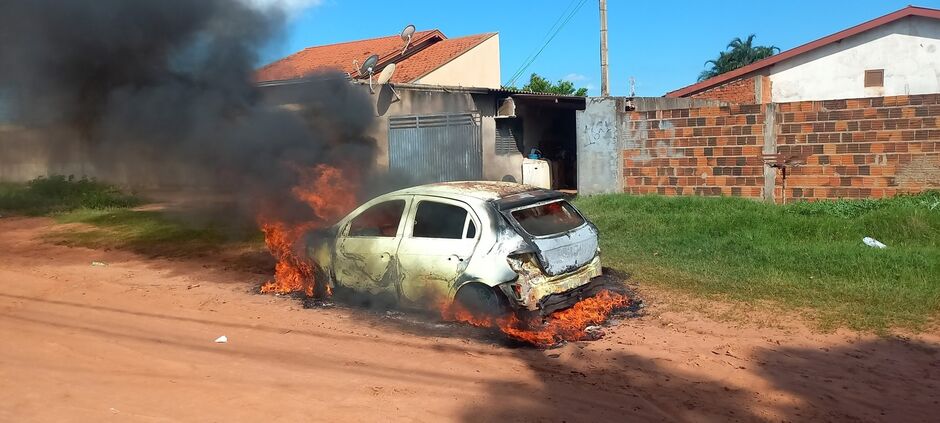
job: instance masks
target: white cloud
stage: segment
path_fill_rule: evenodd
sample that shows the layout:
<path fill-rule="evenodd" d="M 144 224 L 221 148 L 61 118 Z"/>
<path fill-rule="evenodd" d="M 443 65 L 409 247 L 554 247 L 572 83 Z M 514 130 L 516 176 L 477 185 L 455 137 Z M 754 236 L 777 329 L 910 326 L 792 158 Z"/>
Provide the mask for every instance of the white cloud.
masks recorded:
<path fill-rule="evenodd" d="M 584 75 L 575 73 L 571 73 L 566 75 L 561 79 L 568 81 L 574 82 L 587 80 L 587 77 Z"/>
<path fill-rule="evenodd" d="M 264 10 L 274 8 L 282 9 L 288 16 L 301 12 L 306 9 L 320 5 L 323 0 L 240 0 L 243 2 L 253 7 Z"/>

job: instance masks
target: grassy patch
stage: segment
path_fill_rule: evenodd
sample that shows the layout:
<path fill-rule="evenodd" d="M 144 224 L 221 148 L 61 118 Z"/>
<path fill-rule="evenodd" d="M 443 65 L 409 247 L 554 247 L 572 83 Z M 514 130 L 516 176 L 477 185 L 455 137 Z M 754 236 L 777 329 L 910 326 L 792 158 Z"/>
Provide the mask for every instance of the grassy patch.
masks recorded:
<path fill-rule="evenodd" d="M 176 218 L 156 211 L 136 211 L 125 209 L 98 210 L 90 209 L 80 209 L 69 212 L 58 214 L 55 219 L 60 223 L 80 223 L 88 225 L 84 228 L 72 228 L 55 232 L 49 235 L 49 239 L 60 244 L 93 248 L 112 248 L 128 250 L 152 256 L 173 257 L 190 257 L 219 252 L 226 248 L 260 246 L 263 239 L 259 231 L 255 228 L 246 226 L 235 228 L 230 226 L 208 223 L 191 223 L 182 218 Z"/>
<path fill-rule="evenodd" d="M 940 192 L 882 200 L 834 201 L 778 206 L 739 198 L 713 198 L 610 195 L 580 198 L 577 206 L 596 223 L 601 231 L 601 243 L 606 265 L 629 272 L 642 281 L 712 298 L 725 298 L 744 301 L 770 300 L 788 308 L 810 309 L 823 326 L 881 330 L 893 327 L 919 328 L 940 312 Z M 866 235 L 888 244 L 886 249 L 869 248 L 861 242 Z"/>
<path fill-rule="evenodd" d="M 142 202 L 135 196 L 123 193 L 114 186 L 86 178 L 76 179 L 70 176 L 53 176 L 46 178 L 38 178 L 26 183 L 0 183 L 0 211 L 11 213 L 31 215 L 42 215 L 73 210 L 81 208 L 98 209 L 121 208 L 134 206 Z"/>

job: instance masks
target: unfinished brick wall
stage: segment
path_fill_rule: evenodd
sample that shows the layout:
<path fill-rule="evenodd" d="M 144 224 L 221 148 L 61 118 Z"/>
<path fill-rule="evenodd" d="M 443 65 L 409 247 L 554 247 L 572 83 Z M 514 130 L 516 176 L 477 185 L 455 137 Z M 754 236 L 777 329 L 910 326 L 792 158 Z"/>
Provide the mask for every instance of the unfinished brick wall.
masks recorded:
<path fill-rule="evenodd" d="M 752 104 L 757 103 L 755 92 L 755 82 L 754 77 L 749 76 L 733 80 L 704 91 L 690 95 L 691 98 L 717 100 L 741 104 Z"/>
<path fill-rule="evenodd" d="M 772 99 L 772 82 L 768 75 L 751 75 L 732 80 L 704 91 L 689 95 L 690 98 L 715 100 L 738 104 L 748 104 L 769 103 Z"/>
<path fill-rule="evenodd" d="M 786 197 L 807 199 L 836 198 L 876 198 L 940 187 L 940 130 L 937 125 L 940 114 L 940 94 L 825 101 L 786 103 L 778 105 L 777 121 L 778 125 L 776 140 L 777 151 L 789 155 L 808 153 L 807 165 L 795 168 L 789 172 Z M 780 198 L 782 182 L 778 176 L 776 198 Z"/>
<path fill-rule="evenodd" d="M 764 191 L 765 177 L 774 179 L 773 198 L 779 202 L 783 196 L 780 172 L 764 168 L 760 155 L 764 149 L 789 156 L 808 155 L 805 165 L 789 169 L 786 199 L 876 198 L 940 188 L 940 94 L 786 103 L 772 105 L 759 104 L 625 113 L 624 190 L 628 193 L 656 193 L 668 195 L 726 195 L 758 198 L 771 196 Z"/>
<path fill-rule="evenodd" d="M 763 143 L 764 107 L 760 105 L 733 105 L 729 106 L 635 112 L 630 115 L 624 160 L 624 188 L 626 192 L 635 194 L 656 193 L 670 195 L 724 195 L 761 197 L 763 181 L 763 165 L 760 156 Z"/>

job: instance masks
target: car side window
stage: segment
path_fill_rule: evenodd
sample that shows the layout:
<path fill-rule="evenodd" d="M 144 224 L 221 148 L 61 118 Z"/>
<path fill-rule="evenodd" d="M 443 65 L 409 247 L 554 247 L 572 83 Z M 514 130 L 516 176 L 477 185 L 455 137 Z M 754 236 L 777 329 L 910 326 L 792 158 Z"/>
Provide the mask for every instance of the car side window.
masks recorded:
<path fill-rule="evenodd" d="M 468 215 L 467 224 L 467 228 L 465 238 L 470 239 L 472 239 L 476 237 L 476 227 L 472 219 L 471 218 L 470 220 Z"/>
<path fill-rule="evenodd" d="M 467 210 L 461 207 L 449 204 L 432 201 L 420 201 L 417 208 L 412 234 L 413 237 L 422 238 L 463 239 L 465 234 L 465 227 L 468 216 Z"/>
<path fill-rule="evenodd" d="M 395 237 L 405 208 L 405 200 L 391 200 L 374 205 L 361 213 L 350 222 L 348 236 L 353 237 Z"/>

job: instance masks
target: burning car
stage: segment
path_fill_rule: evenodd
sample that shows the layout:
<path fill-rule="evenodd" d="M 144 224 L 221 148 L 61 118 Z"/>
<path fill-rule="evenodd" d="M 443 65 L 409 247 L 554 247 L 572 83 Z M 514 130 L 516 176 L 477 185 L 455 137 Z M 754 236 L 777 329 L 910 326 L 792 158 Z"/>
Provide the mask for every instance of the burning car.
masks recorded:
<path fill-rule="evenodd" d="M 412 187 L 382 195 L 358 207 L 326 232 L 314 235 L 306 250 L 328 288 L 337 287 L 379 296 L 390 296 L 403 305 L 429 308 L 454 302 L 472 311 L 494 315 L 510 310 L 544 315 L 570 306 L 591 293 L 591 280 L 601 274 L 597 228 L 558 192 L 507 182 L 449 182 Z"/>

